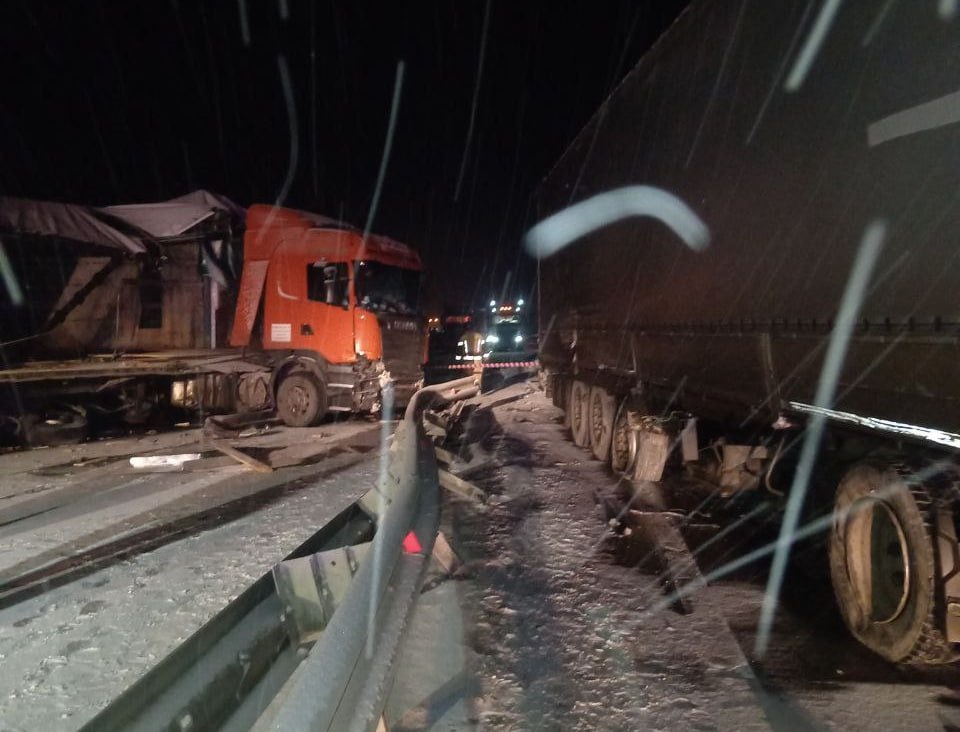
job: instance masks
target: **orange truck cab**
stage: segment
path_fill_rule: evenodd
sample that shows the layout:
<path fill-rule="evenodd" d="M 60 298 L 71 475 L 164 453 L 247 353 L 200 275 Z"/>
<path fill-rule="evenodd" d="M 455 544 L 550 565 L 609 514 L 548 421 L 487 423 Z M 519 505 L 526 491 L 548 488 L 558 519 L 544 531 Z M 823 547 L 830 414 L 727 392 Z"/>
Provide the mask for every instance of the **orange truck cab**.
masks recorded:
<path fill-rule="evenodd" d="M 243 267 L 230 342 L 231 347 L 260 348 L 271 363 L 269 382 L 256 388 L 240 383 L 240 398 L 248 408 L 257 408 L 272 397 L 280 417 L 288 424 L 299 426 L 314 424 L 329 411 L 380 411 L 389 390 L 394 405 L 403 407 L 420 382 L 424 337 L 418 304 L 422 267 L 419 255 L 410 247 L 383 236 L 367 235 L 348 225 L 307 212 L 265 205 L 253 205 L 247 212 Z"/>

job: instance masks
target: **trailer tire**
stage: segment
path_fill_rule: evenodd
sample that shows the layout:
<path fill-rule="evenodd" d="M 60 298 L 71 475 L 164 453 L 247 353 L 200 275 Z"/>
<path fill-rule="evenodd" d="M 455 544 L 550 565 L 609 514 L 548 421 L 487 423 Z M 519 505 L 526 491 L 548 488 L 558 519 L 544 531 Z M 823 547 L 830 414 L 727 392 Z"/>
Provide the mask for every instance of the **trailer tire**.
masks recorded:
<path fill-rule="evenodd" d="M 571 386 L 570 396 L 567 410 L 573 441 L 577 446 L 589 448 L 590 444 L 589 396 L 591 387 L 579 380 L 574 380 Z"/>
<path fill-rule="evenodd" d="M 286 425 L 296 427 L 306 427 L 314 425 L 326 414 L 328 405 L 326 391 L 322 382 L 309 373 L 299 371 L 286 375 L 281 381 L 277 391 L 277 414 Z"/>
<path fill-rule="evenodd" d="M 617 405 L 615 398 L 600 386 L 593 386 L 590 390 L 588 417 L 589 424 L 590 446 L 595 457 L 604 462 L 608 462 L 610 455 L 612 434 Z"/>
<path fill-rule="evenodd" d="M 948 663 L 959 656 L 938 627 L 937 567 L 931 500 L 923 486 L 910 484 L 904 478 L 907 471 L 891 466 L 863 464 L 852 468 L 843 477 L 837 490 L 829 547 L 830 570 L 833 588 L 845 623 L 855 637 L 865 646 L 891 662 L 906 664 Z"/>

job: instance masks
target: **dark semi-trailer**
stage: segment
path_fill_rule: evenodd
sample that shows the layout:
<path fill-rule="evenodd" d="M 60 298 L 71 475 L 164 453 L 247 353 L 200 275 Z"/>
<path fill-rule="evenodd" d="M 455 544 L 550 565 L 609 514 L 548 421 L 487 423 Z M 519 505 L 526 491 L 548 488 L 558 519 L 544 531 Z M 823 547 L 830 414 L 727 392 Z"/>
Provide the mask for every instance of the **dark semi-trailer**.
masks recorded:
<path fill-rule="evenodd" d="M 640 185 L 663 189 L 681 199 L 709 228 L 709 246 L 695 251 L 655 216 L 632 216 L 594 230 L 540 263 L 540 357 L 546 389 L 565 411 L 575 441 L 634 478 L 656 480 L 671 460 L 713 481 L 720 492 L 765 491 L 800 509 L 799 527 L 821 515 L 837 606 L 855 638 L 893 662 L 921 663 L 953 661 L 960 641 L 960 590 L 956 506 L 960 413 L 960 54 L 956 53 L 957 19 L 938 3 L 744 1 L 694 3 L 615 89 L 544 179 L 535 198 L 540 220 L 604 192 Z M 840 369 L 831 375 L 828 355 L 833 341 Z M 812 461 L 811 478 L 796 472 Z M 867 275 L 858 298 L 857 273 Z"/>

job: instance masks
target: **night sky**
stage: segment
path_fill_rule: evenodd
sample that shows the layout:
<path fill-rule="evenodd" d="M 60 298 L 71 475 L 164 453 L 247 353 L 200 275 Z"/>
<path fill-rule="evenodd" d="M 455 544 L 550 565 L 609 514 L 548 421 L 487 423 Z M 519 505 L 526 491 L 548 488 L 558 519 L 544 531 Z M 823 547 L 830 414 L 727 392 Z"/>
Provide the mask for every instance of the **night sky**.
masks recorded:
<path fill-rule="evenodd" d="M 531 290 L 533 268 L 520 251 L 520 236 L 531 223 L 527 204 L 534 188 L 605 97 L 679 12 L 680 0 L 618 0 L 582 2 L 502 0 L 392 1 L 224 0 L 220 2 L 101 0 L 82 2 L 22 0 L 0 6 L 0 62 L 5 71 L 0 116 L 0 194 L 101 205 L 161 200 L 201 187 L 220 192 L 243 205 L 279 200 L 291 161 L 291 116 L 281 68 L 287 71 L 297 133 L 295 164 L 283 203 L 365 225 L 383 153 L 398 63 L 405 65 L 392 151 L 372 229 L 417 246 L 428 265 L 428 305 L 474 306 L 493 296 L 522 296 Z M 483 68 L 473 107 L 482 48 Z M 513 285 L 503 293 L 509 271 Z"/>

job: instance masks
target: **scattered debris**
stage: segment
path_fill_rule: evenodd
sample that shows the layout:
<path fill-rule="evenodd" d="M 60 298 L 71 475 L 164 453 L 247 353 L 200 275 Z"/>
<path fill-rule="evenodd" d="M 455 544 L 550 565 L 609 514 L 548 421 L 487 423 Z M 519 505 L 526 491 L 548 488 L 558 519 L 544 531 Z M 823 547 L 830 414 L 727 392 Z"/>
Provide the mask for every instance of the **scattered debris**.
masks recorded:
<path fill-rule="evenodd" d="M 220 440 L 211 440 L 211 447 L 234 459 L 257 472 L 266 473 L 270 473 L 275 469 L 270 465 L 259 460 L 231 446 Z"/>
<path fill-rule="evenodd" d="M 436 537 L 432 554 L 432 558 L 438 563 L 445 573 L 449 574 L 455 571 L 463 562 L 452 548 L 446 538 L 445 534 L 441 530 Z"/>
<path fill-rule="evenodd" d="M 200 459 L 201 453 L 184 453 L 182 454 L 146 456 L 135 456 L 129 458 L 130 465 L 136 469 L 148 469 L 154 472 L 167 472 L 182 471 L 184 468 L 184 463 Z"/>
<path fill-rule="evenodd" d="M 449 451 L 439 446 L 435 446 L 435 452 L 439 462 L 448 466 L 452 466 L 458 461 L 458 457 Z"/>
<path fill-rule="evenodd" d="M 690 553 L 677 525 L 677 520 L 683 516 L 674 512 L 644 511 L 631 510 L 629 513 L 635 528 L 644 535 L 663 569 L 662 577 L 666 582 L 668 592 L 678 591 L 682 588 L 690 586 L 696 587 L 703 583 L 699 570 Z M 675 604 L 677 610 L 684 614 L 690 614 L 695 610 L 690 596 L 681 594 Z"/>
<path fill-rule="evenodd" d="M 280 422 L 271 410 L 260 411 L 207 417 L 204 422 L 203 429 L 204 433 L 216 438 L 231 438 L 255 436 L 267 431 Z"/>
<path fill-rule="evenodd" d="M 260 426 L 251 426 L 239 432 L 238 438 L 246 438 L 258 436 L 268 433 L 273 429 L 273 426 L 269 424 L 264 424 Z M 321 434 L 314 437 L 318 437 L 322 436 L 322 432 Z"/>
<path fill-rule="evenodd" d="M 486 502 L 487 496 L 485 492 L 473 484 L 441 468 L 438 470 L 440 486 L 466 499 L 482 504 Z"/>

